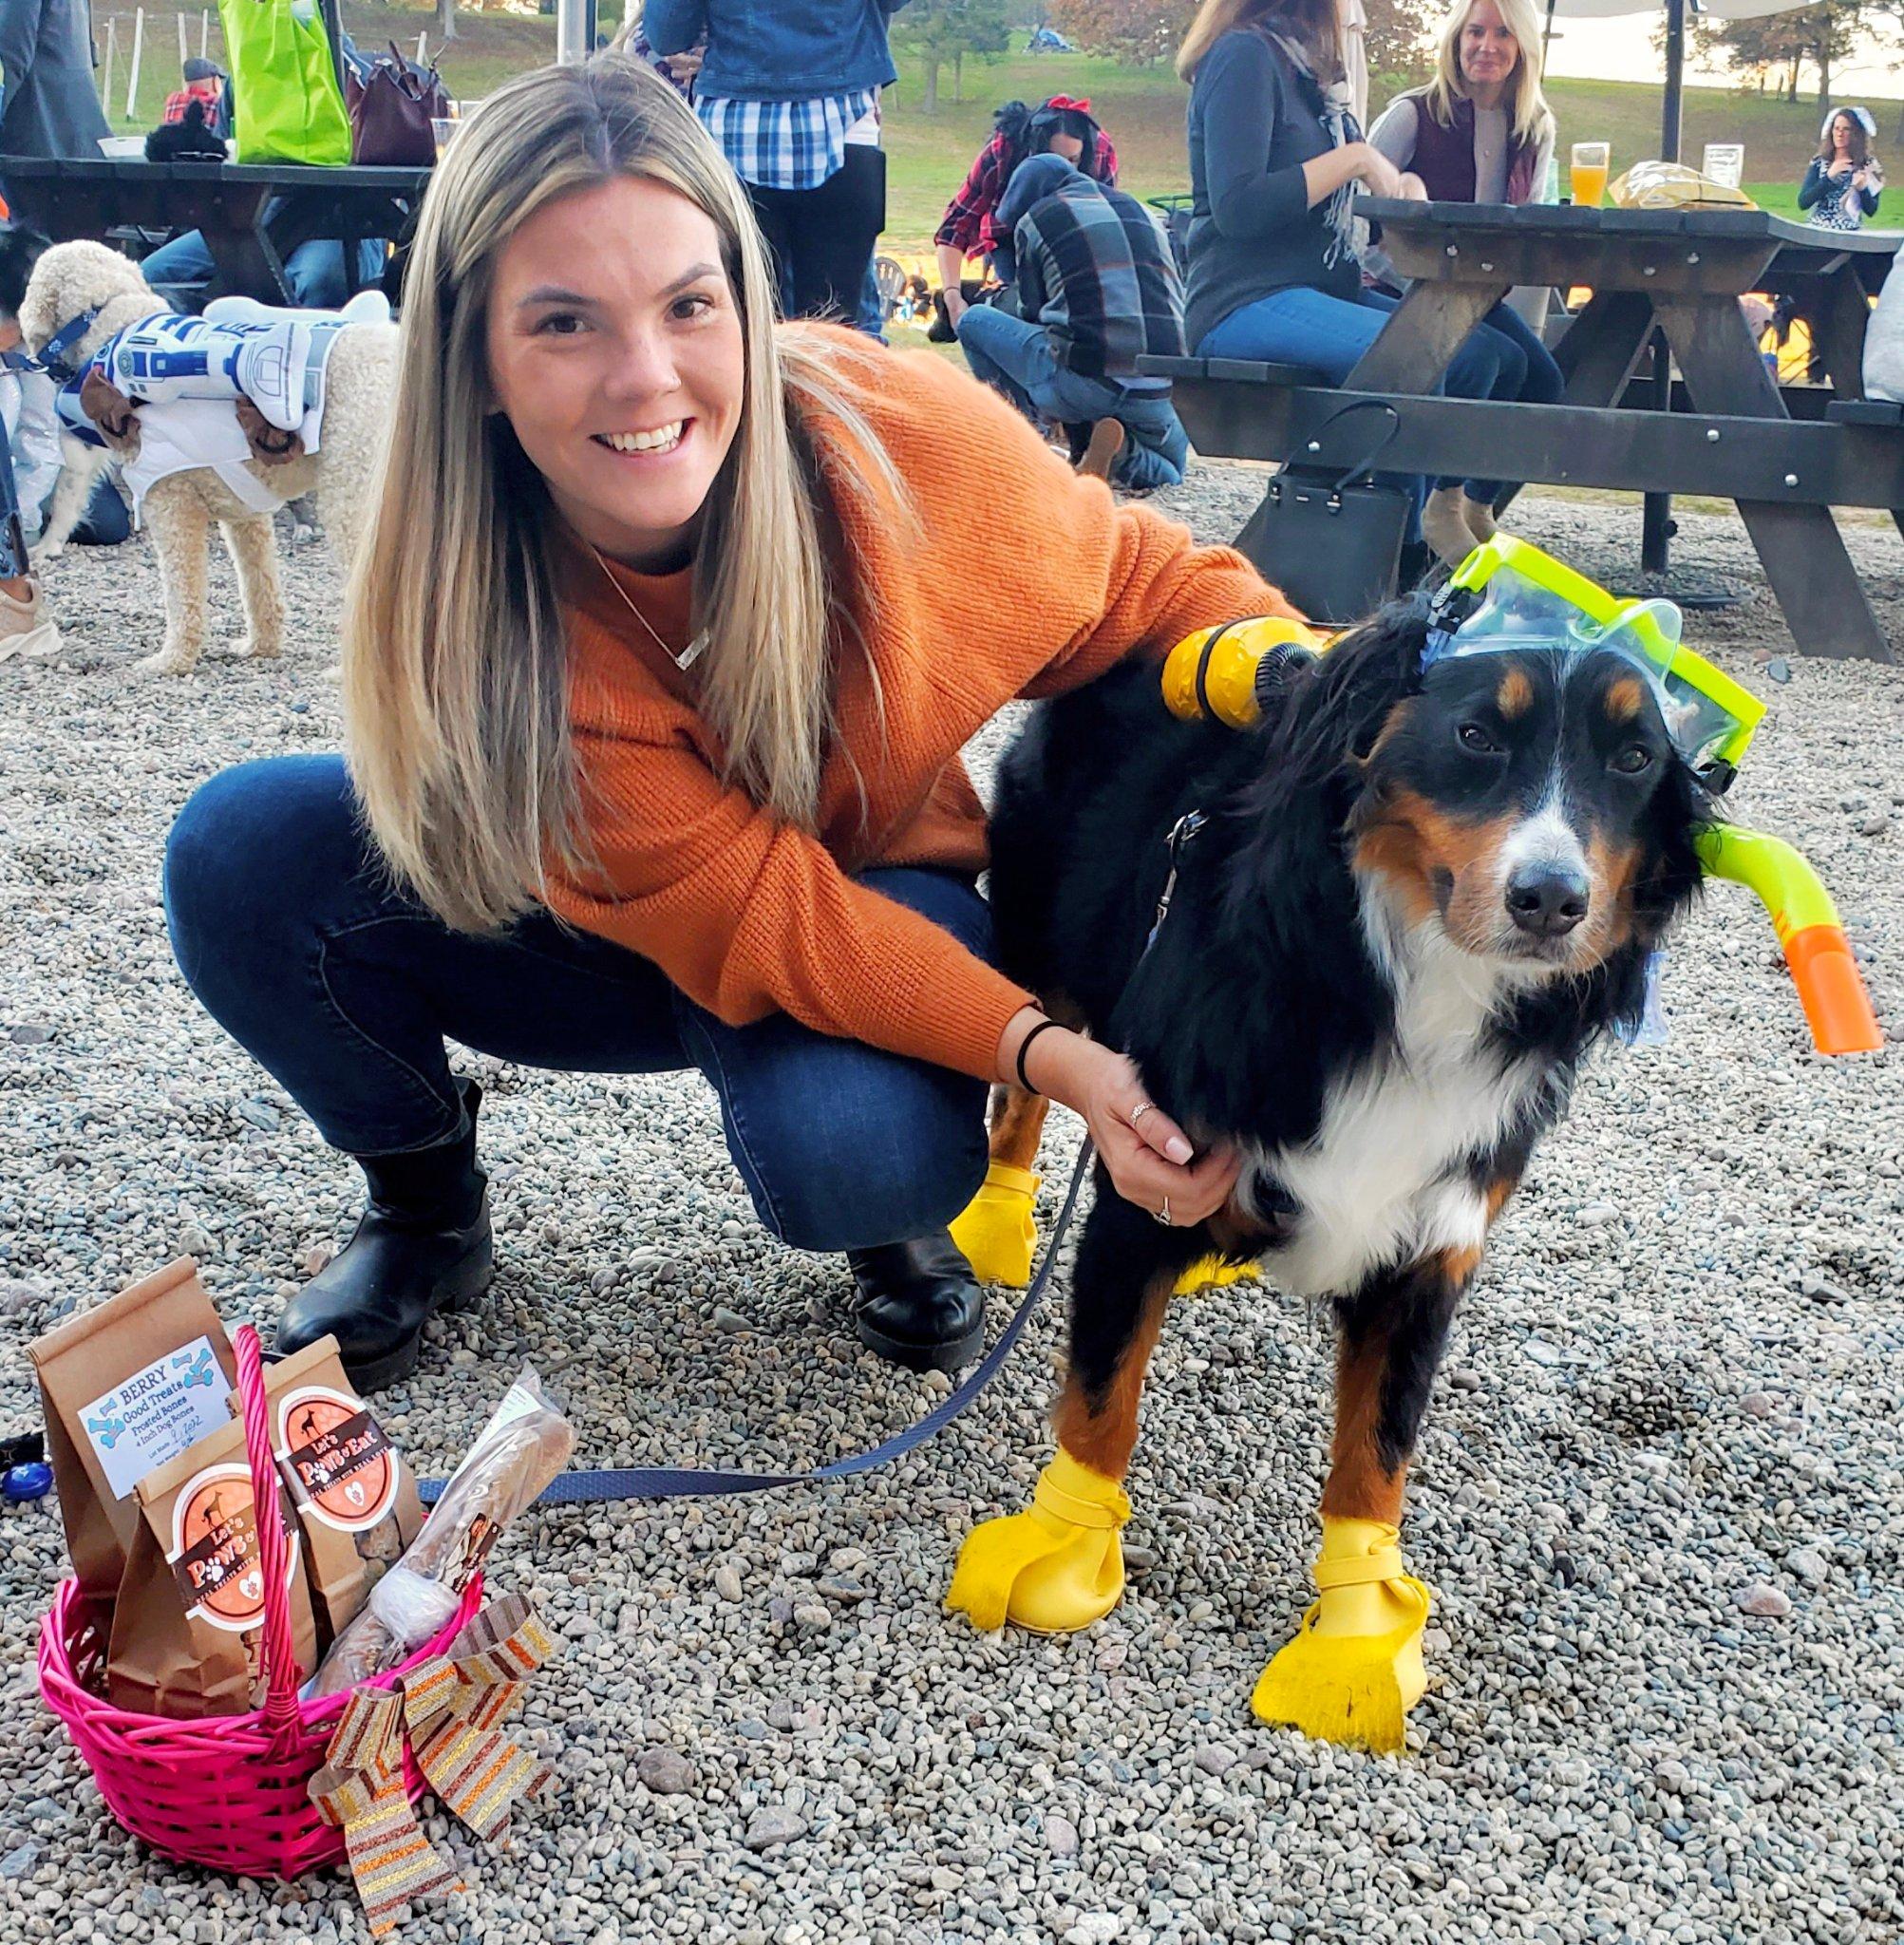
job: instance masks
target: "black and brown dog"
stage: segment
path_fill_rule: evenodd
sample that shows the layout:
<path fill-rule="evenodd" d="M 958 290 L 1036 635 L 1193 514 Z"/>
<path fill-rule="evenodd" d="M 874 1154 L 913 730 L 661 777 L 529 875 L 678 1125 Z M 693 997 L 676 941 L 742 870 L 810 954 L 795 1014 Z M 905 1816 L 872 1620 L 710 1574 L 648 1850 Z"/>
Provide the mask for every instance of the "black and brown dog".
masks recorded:
<path fill-rule="evenodd" d="M 1536 1140 L 1563 1115 L 1578 1062 L 1599 1037 L 1642 1012 L 1649 957 L 1701 884 L 1692 835 L 1708 803 L 1669 737 L 1650 682 L 1609 651 L 1505 651 L 1424 662 L 1430 611 L 1401 604 L 1290 674 L 1254 731 L 1170 717 L 1153 667 L 1130 667 L 1040 709 L 1002 762 L 992 825 L 991 897 L 1002 964 L 1057 1014 L 1128 1050 L 1154 1100 L 1200 1144 L 1232 1143 L 1246 1159 L 1232 1202 L 1206 1225 L 1170 1228 L 1116 1194 L 1102 1171 L 1075 1260 L 1067 1370 L 1053 1416 L 1060 1448 L 1030 1513 L 982 1526 L 968 1542 L 950 1598 L 982 1625 L 1081 1626 L 1108 1610 L 1122 1584 L 1116 1539 L 1146 1366 L 1180 1273 L 1205 1254 L 1254 1263 L 1287 1290 L 1331 1301 L 1339 1329 L 1336 1415 L 1317 1577 L 1325 1596 L 1257 1691 L 1258 1713 L 1390 1747 L 1421 1686 L 1419 1638 L 1428 1596 L 1402 1568 L 1397 1536 L 1404 1482 L 1451 1320 Z M 993 1160 L 1023 1169 L 1034 1164 L 1044 1103 L 1002 1090 L 993 1102 Z M 1164 836 L 1194 811 L 1202 823 L 1178 845 L 1171 914 L 1145 952 L 1170 860 Z M 1360 1639 L 1376 1678 L 1340 1677 Z"/>

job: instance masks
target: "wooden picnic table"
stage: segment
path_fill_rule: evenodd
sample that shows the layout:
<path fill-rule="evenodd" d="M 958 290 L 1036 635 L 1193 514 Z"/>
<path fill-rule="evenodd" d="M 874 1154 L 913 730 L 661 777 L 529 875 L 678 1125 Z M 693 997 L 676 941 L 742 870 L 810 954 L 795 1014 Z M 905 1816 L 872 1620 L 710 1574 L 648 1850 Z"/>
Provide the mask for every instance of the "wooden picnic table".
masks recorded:
<path fill-rule="evenodd" d="M 161 162 L 110 158 L 55 159 L 0 156 L 0 178 L 24 214 L 55 241 L 104 237 L 123 227 L 202 232 L 216 270 L 207 295 L 246 294 L 273 303 L 292 303 L 282 258 L 295 244 L 317 237 L 338 237 L 346 243 L 346 274 L 355 288 L 355 243 L 364 237 L 399 236 L 431 177 L 428 167 L 311 166 L 278 162 L 242 163 L 206 160 Z M 280 196 L 292 201 L 291 233 L 273 239 L 265 227 L 266 209 Z"/>
<path fill-rule="evenodd" d="M 1296 368 L 1221 359 L 1142 360 L 1144 370 L 1174 379 L 1178 408 L 1198 451 L 1231 457 L 1280 461 L 1299 452 L 1329 415 L 1356 397 L 1377 397 L 1395 406 L 1401 428 L 1380 460 L 1384 470 L 1725 497 L 1734 500 L 1799 648 L 1806 652 L 1895 659 L 1828 509 L 1836 505 L 1889 508 L 1904 528 L 1904 425 L 1855 423 L 1868 304 L 1904 236 L 1880 232 L 1827 233 L 1754 210 L 1633 211 L 1368 199 L 1359 207 L 1382 227 L 1383 247 L 1410 290 L 1339 390 Z M 1471 328 L 1515 286 L 1589 286 L 1594 293 L 1555 348 L 1567 390 L 1557 406 L 1475 402 L 1429 396 Z M 1765 290 L 1797 292 L 1834 387 L 1796 405 L 1767 370 L 1737 299 Z M 1680 375 L 1677 411 L 1657 412 L 1621 404 L 1658 330 Z"/>

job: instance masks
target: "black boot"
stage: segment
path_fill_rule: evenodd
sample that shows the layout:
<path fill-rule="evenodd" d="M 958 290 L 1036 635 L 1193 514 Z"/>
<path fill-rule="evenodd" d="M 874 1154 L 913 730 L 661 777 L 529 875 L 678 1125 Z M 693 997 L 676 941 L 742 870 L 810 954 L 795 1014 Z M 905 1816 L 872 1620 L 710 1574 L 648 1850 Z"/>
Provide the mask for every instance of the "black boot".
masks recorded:
<path fill-rule="evenodd" d="M 966 1259 L 946 1230 L 925 1237 L 846 1253 L 859 1293 L 854 1318 L 860 1341 L 885 1358 L 910 1369 L 954 1371 L 977 1355 L 984 1339 L 985 1294 Z"/>
<path fill-rule="evenodd" d="M 429 1149 L 393 1155 L 358 1157 L 369 1186 L 369 1201 L 350 1239 L 337 1256 L 287 1304 L 274 1337 L 279 1354 L 296 1350 L 329 1332 L 336 1335 L 345 1370 L 359 1392 L 373 1392 L 406 1376 L 416 1368 L 424 1327 L 439 1310 L 462 1310 L 486 1291 L 493 1274 L 492 1238 L 486 1198 L 486 1177 L 475 1161 L 476 1118 L 481 1092 L 474 1082 L 461 1082 L 466 1127 L 454 1141 Z"/>

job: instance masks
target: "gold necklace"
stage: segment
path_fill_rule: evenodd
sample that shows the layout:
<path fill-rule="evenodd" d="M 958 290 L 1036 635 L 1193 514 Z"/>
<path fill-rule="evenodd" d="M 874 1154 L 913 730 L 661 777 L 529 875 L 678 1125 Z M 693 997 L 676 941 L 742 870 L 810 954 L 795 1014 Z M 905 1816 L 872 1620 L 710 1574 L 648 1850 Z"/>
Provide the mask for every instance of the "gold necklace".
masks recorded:
<path fill-rule="evenodd" d="M 599 550 L 592 543 L 588 543 L 608 582 L 652 641 L 682 670 L 687 670 L 707 647 L 707 637 L 705 630 L 696 633 L 680 651 L 671 650 L 618 581 Z"/>

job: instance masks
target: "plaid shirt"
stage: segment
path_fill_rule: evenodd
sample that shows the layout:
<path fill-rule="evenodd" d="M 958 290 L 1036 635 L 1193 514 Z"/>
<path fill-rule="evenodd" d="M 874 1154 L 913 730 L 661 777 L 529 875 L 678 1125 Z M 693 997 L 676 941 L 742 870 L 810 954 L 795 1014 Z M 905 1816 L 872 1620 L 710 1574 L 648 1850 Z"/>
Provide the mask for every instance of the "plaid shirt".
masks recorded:
<path fill-rule="evenodd" d="M 765 188 L 799 191 L 815 189 L 837 174 L 843 164 L 846 131 L 876 108 L 879 90 L 868 87 L 842 95 L 802 100 L 774 101 L 703 96 L 695 101 L 696 111 L 742 180 Z"/>
<path fill-rule="evenodd" d="M 1136 378 L 1138 355 L 1184 356 L 1183 297 L 1168 238 L 1159 217 L 1137 198 L 1073 174 L 1057 192 L 1037 202 L 1017 223 L 1014 236 L 1021 315 L 1044 324 L 1060 366 L 1081 377 L 1110 378 L 1134 389 L 1168 391 L 1168 381 Z"/>
<path fill-rule="evenodd" d="M 994 135 L 978 154 L 965 182 L 948 205 L 933 244 L 955 245 L 967 258 L 992 253 L 998 245 L 993 217 L 1008 182 L 1008 147 L 1004 135 Z M 1114 189 L 1117 182 L 1117 158 L 1109 138 L 1099 133 L 1096 156 L 1099 181 Z"/>

